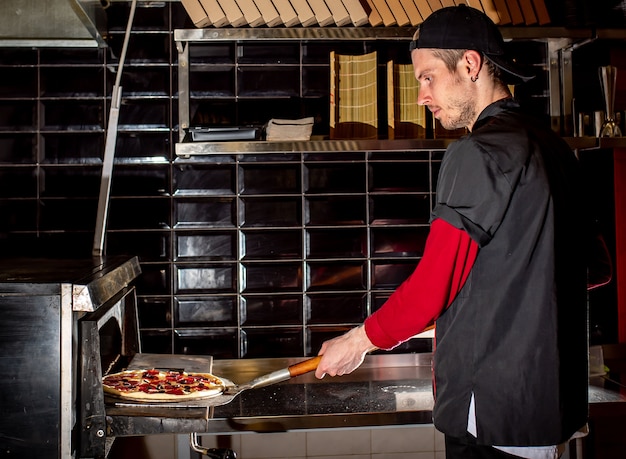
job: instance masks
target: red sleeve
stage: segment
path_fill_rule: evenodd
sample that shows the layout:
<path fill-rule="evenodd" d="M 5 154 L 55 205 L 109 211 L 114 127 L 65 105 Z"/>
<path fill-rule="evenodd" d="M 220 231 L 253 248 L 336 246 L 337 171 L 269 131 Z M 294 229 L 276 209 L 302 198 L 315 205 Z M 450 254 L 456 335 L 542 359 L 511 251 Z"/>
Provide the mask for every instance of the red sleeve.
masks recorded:
<path fill-rule="evenodd" d="M 436 219 L 432 222 L 423 255 L 416 268 L 409 278 L 401 284 L 381 308 L 365 320 L 365 331 L 374 345 L 382 349 L 390 349 L 409 339 L 434 322 L 444 309 L 450 305 L 463 286 L 475 261 L 478 251 L 478 244 L 470 238 L 467 232 L 454 227 L 442 219 Z"/>

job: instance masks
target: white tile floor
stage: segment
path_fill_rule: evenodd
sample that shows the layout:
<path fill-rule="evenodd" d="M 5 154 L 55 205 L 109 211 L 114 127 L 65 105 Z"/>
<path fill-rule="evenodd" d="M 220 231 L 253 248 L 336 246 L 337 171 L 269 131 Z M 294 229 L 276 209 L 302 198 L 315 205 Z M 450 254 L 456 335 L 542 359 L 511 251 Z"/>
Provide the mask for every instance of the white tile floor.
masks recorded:
<path fill-rule="evenodd" d="M 310 458 L 361 459 L 445 459 L 443 437 L 432 425 L 419 426 L 367 429 L 339 429 L 260 434 L 250 433 L 228 436 L 201 435 L 201 442 L 204 447 L 229 447 L 237 452 L 239 459 L 306 459 Z"/>

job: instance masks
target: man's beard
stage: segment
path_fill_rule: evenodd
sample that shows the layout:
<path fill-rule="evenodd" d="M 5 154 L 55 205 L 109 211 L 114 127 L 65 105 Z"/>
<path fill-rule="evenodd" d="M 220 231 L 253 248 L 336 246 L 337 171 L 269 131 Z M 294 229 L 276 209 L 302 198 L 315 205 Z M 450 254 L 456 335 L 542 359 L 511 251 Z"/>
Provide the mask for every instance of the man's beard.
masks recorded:
<path fill-rule="evenodd" d="M 453 117 L 449 117 L 445 119 L 440 119 L 441 126 L 448 130 L 453 130 L 463 128 L 471 128 L 470 124 L 475 118 L 475 111 L 474 104 L 468 99 L 463 99 L 465 100 L 454 101 L 449 105 L 456 109 L 457 115 Z"/>
<path fill-rule="evenodd" d="M 450 109 L 447 113 L 459 113 L 454 117 L 448 117 L 446 120 L 440 119 L 441 124 L 445 130 L 453 130 L 463 128 L 471 128 L 471 124 L 475 118 L 475 106 L 473 100 L 466 94 L 474 94 L 470 87 L 466 87 L 467 91 L 459 91 L 460 96 L 450 101 L 447 105 Z M 459 87 L 463 88 L 466 83 L 459 77 L 456 74 L 453 83 Z"/>

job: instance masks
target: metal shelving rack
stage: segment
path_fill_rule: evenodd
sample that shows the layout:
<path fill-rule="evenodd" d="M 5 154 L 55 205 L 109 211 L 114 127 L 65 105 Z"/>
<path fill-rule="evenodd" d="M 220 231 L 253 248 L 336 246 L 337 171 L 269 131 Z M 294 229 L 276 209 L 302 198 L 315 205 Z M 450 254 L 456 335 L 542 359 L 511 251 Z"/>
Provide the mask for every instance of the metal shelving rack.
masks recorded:
<path fill-rule="evenodd" d="M 269 47 L 282 43 L 299 44 L 301 48 L 326 43 L 333 43 L 340 47 L 344 44 L 362 43 L 365 47 L 383 43 L 387 49 L 392 44 L 400 49 L 413 35 L 415 27 L 382 28 L 347 27 L 341 28 L 209 29 L 180 29 L 173 31 L 178 53 L 179 89 L 179 139 L 183 139 L 186 131 L 191 125 L 190 113 L 192 109 L 190 102 L 195 99 L 189 84 L 194 61 L 190 57 L 190 47 L 196 45 L 220 46 L 230 44 L 235 47 L 235 55 L 239 55 L 248 45 L 265 44 Z M 545 105 L 545 110 L 554 130 L 564 135 L 572 135 L 572 104 L 573 94 L 572 71 L 572 54 L 578 47 L 583 46 L 598 37 L 598 31 L 584 28 L 574 29 L 558 27 L 502 27 L 501 32 L 506 41 L 524 49 L 511 49 L 518 61 L 537 68 L 539 83 L 528 97 L 535 100 L 546 99 L 537 106 Z M 232 65 L 236 74 L 244 67 L 233 58 Z M 300 59 L 300 87 L 303 88 L 303 63 Z M 603 36 L 615 37 L 620 31 L 606 31 Z M 232 98 L 237 100 L 242 98 L 235 88 Z M 270 62 L 266 65 L 281 66 L 281 62 Z M 408 55 L 405 51 L 398 56 Z"/>
<path fill-rule="evenodd" d="M 396 286 L 411 273 L 421 254 L 432 206 L 434 184 L 443 149 L 403 149 L 401 141 L 394 146 L 347 143 L 342 146 L 330 141 L 314 151 L 301 144 L 277 152 L 246 150 L 241 143 L 233 147 L 239 150 L 199 156 L 179 156 L 175 161 L 177 188 L 174 194 L 174 229 L 175 315 L 177 340 L 191 352 L 203 351 L 205 346 L 229 345 L 220 348 L 241 357 L 255 357 L 288 353 L 314 354 L 324 339 L 362 322 L 366 316 L 382 304 Z M 406 350 L 430 350 L 430 341 L 413 340 Z M 179 155 L 185 145 L 178 144 Z"/>

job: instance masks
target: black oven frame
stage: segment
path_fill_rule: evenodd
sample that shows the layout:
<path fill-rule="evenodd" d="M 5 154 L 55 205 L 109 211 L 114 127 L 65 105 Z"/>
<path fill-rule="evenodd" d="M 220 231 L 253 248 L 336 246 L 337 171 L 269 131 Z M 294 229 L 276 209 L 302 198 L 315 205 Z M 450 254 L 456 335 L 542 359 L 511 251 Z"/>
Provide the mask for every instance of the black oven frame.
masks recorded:
<path fill-rule="evenodd" d="M 86 315 L 79 320 L 78 331 L 79 344 L 78 349 L 79 361 L 76 410 L 77 418 L 73 437 L 78 440 L 78 454 L 79 458 L 105 457 L 112 443 L 112 439 L 107 427 L 106 407 L 102 387 L 102 378 L 104 374 L 120 370 L 126 367 L 128 362 L 141 350 L 136 303 L 135 287 L 124 289 L 94 312 Z"/>

